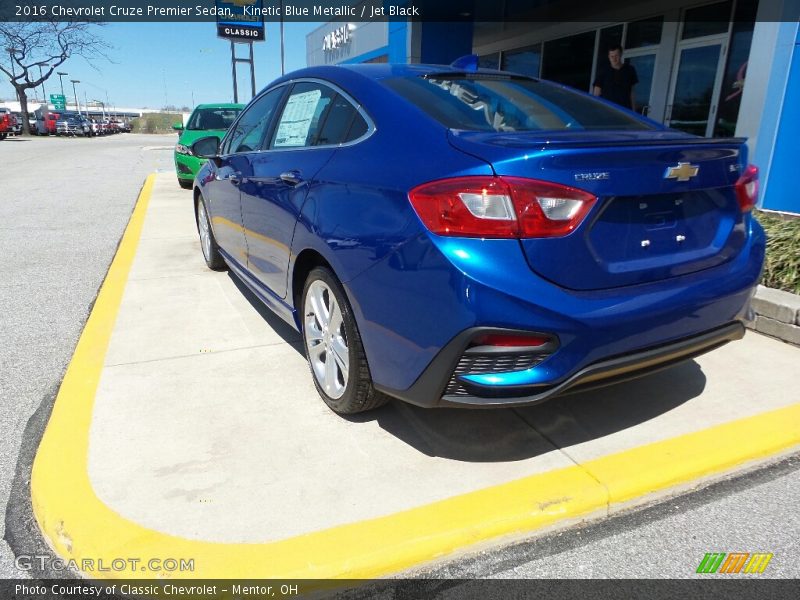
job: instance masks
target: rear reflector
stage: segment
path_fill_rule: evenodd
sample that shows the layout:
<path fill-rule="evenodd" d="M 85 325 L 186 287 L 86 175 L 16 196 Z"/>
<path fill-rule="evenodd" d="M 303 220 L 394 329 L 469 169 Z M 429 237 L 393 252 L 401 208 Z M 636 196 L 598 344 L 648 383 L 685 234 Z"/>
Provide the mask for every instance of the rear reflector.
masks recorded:
<path fill-rule="evenodd" d="M 550 182 L 514 177 L 475 176 L 439 180 L 418 186 L 409 193 L 411 203 L 424 225 L 432 232 L 438 235 L 495 238 L 516 238 L 559 237 L 571 232 L 582 222 L 596 201 L 596 197 L 588 192 Z"/>
<path fill-rule="evenodd" d="M 550 338 L 545 336 L 527 335 L 486 334 L 472 339 L 471 346 L 488 346 L 507 347 L 511 348 L 516 347 L 537 347 L 542 346 L 549 342 Z"/>
<path fill-rule="evenodd" d="M 748 212 L 752 210 L 757 203 L 758 199 L 759 181 L 758 183 L 759 172 L 758 168 L 753 165 L 749 165 L 736 183 L 735 188 L 738 202 L 742 212 Z"/>

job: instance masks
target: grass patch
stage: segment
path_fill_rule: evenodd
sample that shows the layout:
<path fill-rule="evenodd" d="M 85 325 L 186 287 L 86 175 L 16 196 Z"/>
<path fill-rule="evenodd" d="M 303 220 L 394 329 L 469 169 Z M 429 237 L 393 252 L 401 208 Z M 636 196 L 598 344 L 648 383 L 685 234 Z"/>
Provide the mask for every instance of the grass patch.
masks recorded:
<path fill-rule="evenodd" d="M 175 123 L 182 122 L 182 115 L 173 113 L 148 113 L 139 118 L 134 118 L 131 122 L 132 133 L 146 133 L 150 134 L 159 133 L 173 133 L 172 126 Z"/>
<path fill-rule="evenodd" d="M 767 235 L 767 248 L 764 274 L 761 283 L 766 286 L 794 293 L 800 295 L 800 218 L 793 217 L 761 211 L 755 211 L 755 216 L 764 228 Z"/>

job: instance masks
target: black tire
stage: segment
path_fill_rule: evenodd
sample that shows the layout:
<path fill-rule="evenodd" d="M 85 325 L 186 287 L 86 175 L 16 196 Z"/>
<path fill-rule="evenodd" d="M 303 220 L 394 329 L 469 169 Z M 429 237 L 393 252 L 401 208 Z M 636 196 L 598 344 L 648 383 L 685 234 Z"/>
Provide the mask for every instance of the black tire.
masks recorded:
<path fill-rule="evenodd" d="M 221 271 L 226 270 L 227 266 L 219 251 L 219 247 L 215 239 L 202 196 L 198 196 L 196 207 L 196 222 L 200 239 L 202 252 L 206 263 L 209 268 L 216 271 Z M 208 239 L 204 239 L 204 227 L 207 233 Z"/>
<path fill-rule="evenodd" d="M 332 271 L 326 267 L 316 267 L 310 272 L 303 289 L 300 305 L 302 319 L 304 347 L 314 385 L 324 402 L 337 414 L 354 414 L 377 408 L 387 403 L 390 398 L 376 390 L 373 385 L 364 349 L 353 313 L 342 286 Z M 319 379 L 313 361 L 317 361 L 318 366 L 324 362 L 323 369 L 327 364 L 327 360 L 332 360 L 339 368 L 332 349 L 335 339 L 343 340 L 347 353 L 348 372 L 343 386 L 341 369 L 337 371 L 336 384 L 344 390 L 331 396 Z M 341 315 L 341 323 L 334 331 L 328 332 L 328 328 L 323 326 L 308 303 L 310 295 L 326 289 L 329 309 L 330 305 L 330 294 L 334 298 Z M 313 343 L 312 338 L 318 338 L 318 343 Z M 324 356 L 325 360 L 315 358 Z M 316 334 L 324 329 L 325 333 Z"/>
<path fill-rule="evenodd" d="M 178 178 L 178 183 L 180 187 L 187 190 L 191 190 L 193 187 L 193 181 Z"/>

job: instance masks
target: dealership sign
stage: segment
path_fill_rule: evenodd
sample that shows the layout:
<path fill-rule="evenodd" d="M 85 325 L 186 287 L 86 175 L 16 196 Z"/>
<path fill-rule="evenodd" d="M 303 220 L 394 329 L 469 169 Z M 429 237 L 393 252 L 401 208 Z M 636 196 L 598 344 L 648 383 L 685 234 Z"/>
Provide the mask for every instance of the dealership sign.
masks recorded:
<path fill-rule="evenodd" d="M 337 50 L 348 44 L 351 38 L 349 25 L 345 24 L 335 29 L 324 36 L 323 41 L 322 49 L 329 52 Z"/>
<path fill-rule="evenodd" d="M 265 41 L 265 28 L 263 18 L 264 13 L 263 0 L 215 0 L 215 5 L 217 9 L 217 36 L 237 42 Z"/>

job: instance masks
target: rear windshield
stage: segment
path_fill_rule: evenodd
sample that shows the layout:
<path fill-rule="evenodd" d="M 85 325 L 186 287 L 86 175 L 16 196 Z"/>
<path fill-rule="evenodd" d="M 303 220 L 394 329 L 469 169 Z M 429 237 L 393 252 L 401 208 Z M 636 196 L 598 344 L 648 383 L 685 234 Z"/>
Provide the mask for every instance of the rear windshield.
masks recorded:
<path fill-rule="evenodd" d="M 241 108 L 204 108 L 195 110 L 187 126 L 188 130 L 223 130 L 228 129 L 241 111 Z"/>
<path fill-rule="evenodd" d="M 650 125 L 629 114 L 582 94 L 545 82 L 529 79 L 495 76 L 443 75 L 425 77 L 400 77 L 383 80 L 386 85 L 448 128 L 461 130 L 484 131 L 600 130 L 652 130 Z"/>

